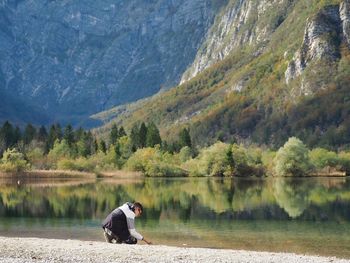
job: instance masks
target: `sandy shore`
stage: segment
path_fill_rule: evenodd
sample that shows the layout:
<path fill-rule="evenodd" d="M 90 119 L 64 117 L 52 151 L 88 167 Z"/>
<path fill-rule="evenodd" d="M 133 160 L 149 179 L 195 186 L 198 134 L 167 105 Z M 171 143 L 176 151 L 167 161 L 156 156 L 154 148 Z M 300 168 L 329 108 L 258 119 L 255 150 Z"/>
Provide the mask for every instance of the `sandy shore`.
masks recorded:
<path fill-rule="evenodd" d="M 307 262 L 311 263 L 318 262 L 337 262 L 341 263 L 350 262 L 350 260 L 341 259 L 326 257 L 322 257 L 299 255 L 288 253 L 279 253 L 257 252 L 234 250 L 227 250 L 196 248 L 184 248 L 155 245 L 120 245 L 97 242 L 73 240 L 65 240 L 34 238 L 14 238 L 0 237 L 0 262 L 14 263 L 21 262 L 103 262 L 203 262 L 233 262 L 248 263 L 279 262 L 298 263 Z"/>

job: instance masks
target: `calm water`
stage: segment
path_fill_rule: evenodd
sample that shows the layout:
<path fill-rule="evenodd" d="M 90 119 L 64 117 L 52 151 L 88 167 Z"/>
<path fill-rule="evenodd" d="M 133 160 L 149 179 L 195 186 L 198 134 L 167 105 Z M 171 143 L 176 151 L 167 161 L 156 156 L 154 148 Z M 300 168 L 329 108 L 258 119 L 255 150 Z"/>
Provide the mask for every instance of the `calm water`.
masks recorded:
<path fill-rule="evenodd" d="M 350 258 L 350 180 L 343 178 L 273 179 L 229 179 L 195 178 L 159 179 L 92 180 L 84 182 L 68 180 L 42 180 L 30 181 L 22 180 L 19 185 L 16 181 L 0 181 L 0 236 L 23 236 L 91 240 L 103 240 L 100 223 L 109 212 L 126 201 L 137 200 L 144 205 L 145 211 L 142 217 L 136 220 L 137 229 L 156 244 L 163 244 L 181 246 L 192 246 L 290 252 L 329 255 Z"/>

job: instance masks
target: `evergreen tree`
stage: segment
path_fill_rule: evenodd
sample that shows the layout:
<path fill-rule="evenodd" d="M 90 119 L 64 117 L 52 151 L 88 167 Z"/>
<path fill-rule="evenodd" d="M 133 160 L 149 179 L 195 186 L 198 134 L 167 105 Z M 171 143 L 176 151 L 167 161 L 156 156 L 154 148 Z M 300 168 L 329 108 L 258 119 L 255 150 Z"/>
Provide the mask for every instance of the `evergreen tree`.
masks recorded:
<path fill-rule="evenodd" d="M 128 136 L 127 135 L 123 126 L 121 126 L 119 130 L 119 138 L 124 136 Z"/>
<path fill-rule="evenodd" d="M 146 145 L 147 134 L 148 128 L 146 126 L 144 122 L 143 121 L 140 127 L 139 134 L 139 140 L 140 144 L 139 146 L 140 148 L 144 148 Z"/>
<path fill-rule="evenodd" d="M 65 139 L 69 146 L 72 146 L 74 142 L 74 132 L 72 127 L 69 123 L 64 130 L 63 139 Z"/>
<path fill-rule="evenodd" d="M 158 144 L 159 146 L 162 143 L 159 131 L 156 125 L 152 122 L 151 122 L 148 127 L 147 131 L 146 144 L 147 147 L 153 147 Z"/>
<path fill-rule="evenodd" d="M 180 148 L 187 146 L 191 148 L 192 146 L 191 138 L 189 132 L 189 130 L 185 128 L 181 130 L 179 134 L 179 142 Z"/>
<path fill-rule="evenodd" d="M 2 145 L 3 149 L 1 149 L 1 153 L 2 152 L 11 147 L 15 144 L 14 128 L 10 122 L 6 121 L 3 125 L 0 131 L 0 138 L 2 142 Z"/>
<path fill-rule="evenodd" d="M 121 156 L 121 149 L 120 144 L 118 141 L 115 145 L 114 149 L 117 157 L 119 159 Z"/>
<path fill-rule="evenodd" d="M 98 144 L 98 143 L 96 139 L 94 139 L 93 142 L 93 153 L 97 153 L 98 151 L 98 147 L 99 149 Z"/>
<path fill-rule="evenodd" d="M 36 128 L 32 125 L 31 124 L 27 124 L 26 128 L 25 129 L 23 139 L 24 137 L 24 143 L 27 144 L 31 143 L 34 138 L 36 138 L 36 134 L 37 134 Z"/>
<path fill-rule="evenodd" d="M 56 135 L 58 140 L 61 140 L 63 137 L 62 129 L 59 123 L 58 122 L 55 126 Z"/>
<path fill-rule="evenodd" d="M 60 141 L 62 138 L 62 130 L 60 124 L 57 123 L 57 124 L 52 125 L 50 128 L 47 141 L 47 152 L 51 149 L 52 149 L 56 140 Z"/>
<path fill-rule="evenodd" d="M 140 149 L 140 141 L 139 130 L 136 124 L 132 127 L 130 134 L 130 138 L 133 152 L 134 151 L 136 151 L 139 147 Z"/>
<path fill-rule="evenodd" d="M 118 128 L 116 124 L 113 124 L 111 129 L 109 141 L 110 145 L 112 145 L 116 144 L 117 141 L 119 137 L 119 133 Z"/>
<path fill-rule="evenodd" d="M 108 152 L 107 151 L 107 147 L 106 144 L 104 140 L 101 140 L 99 144 L 99 150 L 104 153 Z"/>
<path fill-rule="evenodd" d="M 83 128 L 81 127 L 79 127 L 74 133 L 74 141 L 77 142 L 85 135 L 85 132 Z"/>
<path fill-rule="evenodd" d="M 17 126 L 16 127 L 14 131 L 14 143 L 17 144 L 22 138 L 22 136 L 20 128 Z"/>
<path fill-rule="evenodd" d="M 37 137 L 38 141 L 42 142 L 46 142 L 48 137 L 48 135 L 45 127 L 43 126 L 42 125 L 39 129 Z"/>
<path fill-rule="evenodd" d="M 78 143 L 77 141 L 77 145 L 78 155 L 81 156 L 86 157 L 90 155 L 91 155 L 92 151 L 93 139 L 91 135 L 91 133 L 84 132 L 80 137 Z"/>

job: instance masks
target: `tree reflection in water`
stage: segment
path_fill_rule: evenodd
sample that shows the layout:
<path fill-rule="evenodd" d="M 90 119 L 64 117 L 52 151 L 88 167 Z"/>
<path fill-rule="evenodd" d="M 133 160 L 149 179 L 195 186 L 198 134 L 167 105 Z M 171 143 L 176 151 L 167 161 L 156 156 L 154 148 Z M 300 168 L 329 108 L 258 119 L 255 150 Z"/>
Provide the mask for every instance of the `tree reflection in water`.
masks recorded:
<path fill-rule="evenodd" d="M 349 205 L 350 200 L 349 181 L 342 179 L 316 179 L 312 178 L 296 179 L 271 178 L 267 179 L 245 179 L 235 178 L 231 179 L 215 178 L 179 178 L 175 179 L 153 178 L 148 178 L 129 182 L 119 181 L 106 182 L 102 180 L 86 183 L 66 185 L 52 183 L 48 185 L 43 184 L 2 185 L 0 189 L 0 216 L 5 217 L 32 217 L 73 218 L 102 218 L 113 209 L 128 200 L 137 200 L 146 206 L 145 218 L 160 219 L 164 218 L 181 220 L 213 218 L 234 219 L 283 219 L 292 218 L 322 220 L 326 219 L 350 220 L 349 214 L 341 210 Z"/>

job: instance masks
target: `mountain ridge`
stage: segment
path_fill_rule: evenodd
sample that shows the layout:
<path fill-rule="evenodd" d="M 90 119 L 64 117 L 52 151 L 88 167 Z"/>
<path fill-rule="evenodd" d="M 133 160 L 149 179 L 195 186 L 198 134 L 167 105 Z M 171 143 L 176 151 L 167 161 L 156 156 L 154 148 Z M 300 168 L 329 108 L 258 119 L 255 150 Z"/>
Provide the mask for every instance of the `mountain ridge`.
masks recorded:
<path fill-rule="evenodd" d="M 36 105 L 50 117 L 50 122 L 57 121 L 68 123 L 82 123 L 89 115 L 123 103 L 146 97 L 177 84 L 186 68 L 192 61 L 201 42 L 217 11 L 226 2 L 222 0 L 182 0 L 178 1 L 166 0 L 136 1 L 137 0 L 119 1 L 108 0 L 102 2 L 89 0 L 82 3 L 75 1 L 52 1 L 46 0 L 30 1 L 5 0 L 0 2 L 0 71 L 4 81 L 2 89 Z"/>
<path fill-rule="evenodd" d="M 332 145 L 332 140 L 339 141 L 333 145 L 341 146 L 349 143 L 348 136 L 336 139 L 350 129 L 349 120 L 348 101 L 341 101 L 343 95 L 348 89 L 350 66 L 349 47 L 346 43 L 346 36 L 349 32 L 349 19 L 343 16 L 343 32 L 327 29 L 328 24 L 316 18 L 326 12 L 330 8 L 349 12 L 349 0 L 345 1 L 313 1 L 309 3 L 295 0 L 291 10 L 271 35 L 268 44 L 264 44 L 262 51 L 257 53 L 259 45 L 252 46 L 246 45 L 237 50 L 233 50 L 227 57 L 206 69 L 195 77 L 173 89 L 140 103 L 125 106 L 123 111 L 119 111 L 115 119 L 111 118 L 105 112 L 105 120 L 111 119 L 119 125 L 130 127 L 136 122 L 151 121 L 159 125 L 163 134 L 168 138 L 174 138 L 181 127 L 189 127 L 197 144 L 205 145 L 219 139 L 226 141 L 234 140 L 255 142 L 279 147 L 289 136 L 298 136 L 312 146 L 317 145 Z M 330 55 L 334 44 L 339 53 L 337 59 L 329 62 L 326 56 L 314 56 L 300 74 L 288 82 L 286 75 L 296 53 L 308 46 L 306 39 L 312 24 L 322 29 L 311 44 L 320 43 Z M 315 49 L 320 55 L 323 49 Z M 107 124 L 100 132 L 109 128 Z M 304 92 L 306 85 L 309 92 Z M 328 101 L 331 96 L 334 100 Z M 298 111 L 305 114 L 301 116 Z"/>

